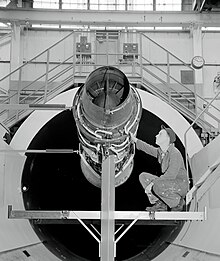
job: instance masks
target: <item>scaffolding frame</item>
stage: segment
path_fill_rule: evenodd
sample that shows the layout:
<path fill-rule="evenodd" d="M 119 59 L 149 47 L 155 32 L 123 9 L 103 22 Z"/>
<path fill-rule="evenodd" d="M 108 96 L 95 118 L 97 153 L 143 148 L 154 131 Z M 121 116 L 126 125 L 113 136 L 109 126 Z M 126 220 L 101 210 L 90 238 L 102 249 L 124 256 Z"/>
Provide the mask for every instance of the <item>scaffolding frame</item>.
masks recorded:
<path fill-rule="evenodd" d="M 102 163 L 102 179 L 101 188 L 102 192 L 101 205 L 101 211 L 71 211 L 67 210 L 57 211 L 46 211 L 24 210 L 14 210 L 12 205 L 8 205 L 8 219 L 17 219 L 40 220 L 62 219 L 63 220 L 77 220 L 93 237 L 99 243 L 99 256 L 101 261 L 114 261 L 116 256 L 116 246 L 118 242 L 138 220 L 146 220 L 158 222 L 158 225 L 161 225 L 160 221 L 203 221 L 207 219 L 207 211 L 206 206 L 202 212 L 158 212 L 136 211 L 115 211 L 115 171 L 114 166 L 115 164 L 113 155 L 109 155 Z M 123 223 L 115 232 L 115 220 L 132 221 L 121 233 L 116 239 L 116 236 L 123 227 Z M 101 220 L 101 233 L 91 224 L 91 228 L 86 224 L 85 220 Z M 96 236 L 97 233 L 99 237 Z"/>

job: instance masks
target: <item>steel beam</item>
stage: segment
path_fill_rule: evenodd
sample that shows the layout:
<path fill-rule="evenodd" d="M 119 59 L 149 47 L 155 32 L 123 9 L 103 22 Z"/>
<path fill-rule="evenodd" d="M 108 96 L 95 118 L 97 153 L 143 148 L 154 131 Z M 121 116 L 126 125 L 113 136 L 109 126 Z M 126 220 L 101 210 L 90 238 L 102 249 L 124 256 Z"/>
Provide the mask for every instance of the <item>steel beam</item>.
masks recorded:
<path fill-rule="evenodd" d="M 109 155 L 104 161 L 102 165 L 102 173 L 101 192 L 102 196 L 101 207 L 101 234 L 100 253 L 101 261 L 113 261 L 115 253 L 115 222 L 114 218 L 115 204 L 115 164 L 114 155 Z"/>
<path fill-rule="evenodd" d="M 6 149 L 0 149 L 0 153 L 13 154 L 19 153 L 36 154 L 36 153 L 39 154 L 46 154 L 44 153 L 51 154 L 66 154 L 77 153 L 78 155 L 79 151 L 78 150 L 68 149 L 51 149 L 39 150 L 35 149 L 31 150 L 32 149 L 24 150 L 16 150 L 10 149 L 12 150 Z"/>
<path fill-rule="evenodd" d="M 123 221 L 124 220 L 134 220 L 136 219 L 141 221 L 150 220 L 148 221 L 175 220 L 196 220 L 200 220 L 198 221 L 206 220 L 207 216 L 207 212 L 205 208 L 203 212 L 154 212 L 140 211 L 142 212 L 136 211 L 114 211 L 114 213 L 108 213 L 108 215 L 113 214 L 115 215 L 110 217 L 111 219 Z M 101 211 L 36 211 L 14 210 L 13 211 L 12 206 L 8 206 L 8 219 L 37 219 L 41 220 L 58 219 L 66 219 L 75 220 L 79 219 L 86 220 L 101 220 Z M 103 213 L 102 219 L 106 217 L 107 212 Z M 106 197 L 108 196 L 106 192 Z"/>
<path fill-rule="evenodd" d="M 32 24 L 69 24 L 73 25 L 112 26 L 121 26 L 152 27 L 156 26 L 161 27 L 177 26 L 183 27 L 190 26 L 193 24 L 199 24 L 202 26 L 220 26 L 220 17 L 219 13 L 212 13 L 180 12 L 140 11 L 116 11 L 118 12 L 106 11 L 80 10 L 61 10 L 63 11 L 52 9 L 26 9 L 22 8 L 12 9 L 0 8 L 0 22 L 6 23 L 9 22 L 14 22 L 24 24 L 28 22 Z"/>
<path fill-rule="evenodd" d="M 184 221 L 170 220 L 138 220 L 135 222 L 135 226 L 178 226 L 182 225 Z M 56 224 L 63 225 L 78 225 L 79 223 L 79 221 L 75 219 L 34 219 L 33 222 L 33 224 L 42 225 L 52 225 Z M 84 224 L 88 226 L 90 226 L 89 225 L 93 227 L 94 225 L 99 226 L 100 226 L 100 220 L 98 219 L 92 219 L 94 220 L 86 219 L 88 220 L 83 220 Z M 131 221 L 130 220 L 115 220 L 115 226 L 120 226 L 120 227 L 118 230 L 122 227 L 131 225 Z M 117 232 L 116 230 L 115 234 L 115 236 Z"/>
<path fill-rule="evenodd" d="M 2 104 L 4 103 L 0 104 L 0 110 L 62 110 L 71 109 L 72 107 L 67 106 L 64 104 Z"/>

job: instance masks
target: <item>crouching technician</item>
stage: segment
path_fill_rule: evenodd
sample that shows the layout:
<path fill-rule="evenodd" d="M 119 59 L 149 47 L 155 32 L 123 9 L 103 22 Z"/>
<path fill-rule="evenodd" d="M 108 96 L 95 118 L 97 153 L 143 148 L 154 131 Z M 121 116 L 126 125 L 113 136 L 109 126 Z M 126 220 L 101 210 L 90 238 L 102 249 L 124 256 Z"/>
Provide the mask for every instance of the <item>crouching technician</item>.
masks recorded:
<path fill-rule="evenodd" d="M 189 185 L 187 174 L 182 156 L 179 150 L 175 147 L 174 143 L 176 139 L 176 136 L 174 132 L 171 128 L 167 128 L 162 125 L 160 130 L 156 137 L 156 144 L 160 147 L 155 147 L 150 145 L 143 141 L 138 139 L 131 134 L 131 138 L 136 144 L 136 148 L 152 156 L 157 158 L 161 166 L 162 175 L 160 177 L 144 172 L 139 175 L 139 180 L 145 191 L 147 195 L 152 206 L 145 209 L 148 211 L 182 211 L 184 207 L 185 203 L 184 199 L 187 193 Z"/>

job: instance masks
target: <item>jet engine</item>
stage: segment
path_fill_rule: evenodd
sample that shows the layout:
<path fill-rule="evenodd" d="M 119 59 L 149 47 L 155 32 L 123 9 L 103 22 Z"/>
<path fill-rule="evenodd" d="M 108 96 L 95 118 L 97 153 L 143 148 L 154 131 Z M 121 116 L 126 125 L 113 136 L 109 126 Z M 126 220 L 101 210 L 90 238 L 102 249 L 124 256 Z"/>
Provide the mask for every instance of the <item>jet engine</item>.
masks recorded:
<path fill-rule="evenodd" d="M 89 75 L 85 83 L 78 91 L 75 96 L 73 103 L 73 113 L 76 123 L 80 144 L 79 152 L 81 157 L 81 169 L 86 178 L 94 185 L 100 187 L 101 185 L 102 162 L 107 156 L 111 154 L 115 156 L 115 186 L 122 184 L 127 180 L 131 173 L 133 168 L 134 149 L 134 144 L 132 143 L 128 134 L 130 132 L 136 134 L 141 116 L 142 109 L 141 100 L 139 94 L 130 84 L 126 76 L 118 69 L 113 67 L 105 66 L 97 69 Z"/>

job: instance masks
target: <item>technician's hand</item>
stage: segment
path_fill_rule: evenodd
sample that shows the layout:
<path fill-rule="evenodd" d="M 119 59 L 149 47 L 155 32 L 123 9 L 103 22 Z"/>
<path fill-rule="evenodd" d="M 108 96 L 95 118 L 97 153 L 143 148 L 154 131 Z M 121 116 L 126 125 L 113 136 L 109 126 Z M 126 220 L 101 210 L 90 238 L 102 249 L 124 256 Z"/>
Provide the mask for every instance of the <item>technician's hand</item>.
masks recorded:
<path fill-rule="evenodd" d="M 151 193 L 151 190 L 154 184 L 152 181 L 145 189 L 145 192 L 146 194 Z"/>
<path fill-rule="evenodd" d="M 132 141 L 136 143 L 137 139 L 134 135 L 134 134 L 130 132 L 131 133 L 129 133 Z"/>

